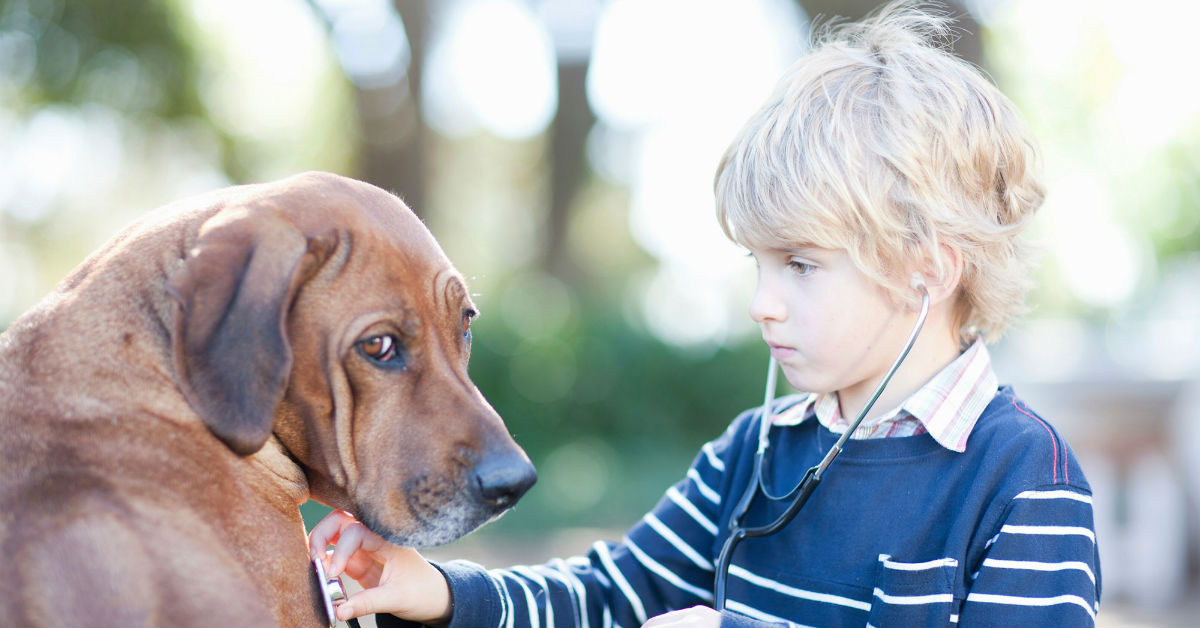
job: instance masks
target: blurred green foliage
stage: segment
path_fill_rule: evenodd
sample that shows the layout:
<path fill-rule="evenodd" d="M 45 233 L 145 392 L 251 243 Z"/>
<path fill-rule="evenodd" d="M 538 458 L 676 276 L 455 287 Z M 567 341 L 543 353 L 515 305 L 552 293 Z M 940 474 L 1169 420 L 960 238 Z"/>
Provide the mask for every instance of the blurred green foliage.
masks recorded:
<path fill-rule="evenodd" d="M 538 341 L 523 340 L 496 317 L 482 317 L 476 329 L 471 366 L 472 377 L 541 471 L 541 479 L 513 514 L 499 522 L 512 531 L 533 531 L 550 526 L 612 526 L 630 523 L 657 501 L 668 486 L 681 479 L 701 444 L 719 435 L 737 412 L 755 404 L 765 376 L 766 350 L 757 342 L 711 352 L 691 352 L 667 345 L 628 320 L 618 302 L 583 293 L 574 296 L 580 304 L 561 333 Z M 519 379 L 532 379 L 559 392 L 550 399 L 531 398 L 530 387 Z M 565 385 L 552 381 L 558 378 L 569 380 Z"/>
<path fill-rule="evenodd" d="M 0 33 L 5 33 L 4 59 L 0 61 L 10 79 L 22 78 L 25 105 L 32 107 L 61 102 L 105 104 L 126 112 L 165 118 L 200 115 L 202 109 L 196 88 L 197 64 L 192 47 L 182 35 L 174 5 L 157 0 L 0 0 Z"/>
<path fill-rule="evenodd" d="M 1155 176 L 1145 177 L 1156 185 L 1154 200 L 1158 206 L 1157 219 L 1150 222 L 1148 228 L 1154 240 L 1155 252 L 1159 261 L 1164 262 L 1200 251 L 1200 121 L 1192 128 L 1163 148 L 1157 159 L 1161 163 L 1151 164 L 1150 168 Z"/>

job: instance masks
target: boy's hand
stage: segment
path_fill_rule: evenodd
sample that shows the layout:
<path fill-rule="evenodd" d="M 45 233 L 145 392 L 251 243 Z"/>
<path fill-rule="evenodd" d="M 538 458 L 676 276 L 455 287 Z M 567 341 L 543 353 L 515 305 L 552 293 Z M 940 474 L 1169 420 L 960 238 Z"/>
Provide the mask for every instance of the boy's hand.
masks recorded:
<path fill-rule="evenodd" d="M 641 628 L 719 628 L 721 621 L 721 614 L 714 609 L 704 606 L 695 606 L 690 608 L 669 612 L 650 618 Z"/>
<path fill-rule="evenodd" d="M 328 576 L 332 578 L 344 573 L 363 586 L 364 590 L 351 596 L 334 610 L 339 621 L 374 613 L 391 613 L 408 620 L 428 624 L 446 624 L 451 613 L 449 588 L 442 574 L 414 550 L 393 545 L 366 528 L 345 511 L 333 511 L 315 526 L 309 534 L 309 549 L 313 558 L 324 557 Z M 334 550 L 327 555 L 325 549 L 329 544 L 336 544 Z"/>

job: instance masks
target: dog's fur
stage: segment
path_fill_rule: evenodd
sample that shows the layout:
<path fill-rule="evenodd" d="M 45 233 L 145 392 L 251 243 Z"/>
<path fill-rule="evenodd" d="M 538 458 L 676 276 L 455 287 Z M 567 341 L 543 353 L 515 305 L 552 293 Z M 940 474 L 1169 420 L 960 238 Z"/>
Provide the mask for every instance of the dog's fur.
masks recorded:
<path fill-rule="evenodd" d="M 7 581 L 0 589 L 0 625 L 319 625 L 322 615 L 297 506 L 310 496 L 333 507 L 349 509 L 376 532 L 400 544 L 423 546 L 452 541 L 507 508 L 533 481 L 532 466 L 468 377 L 470 299 L 463 281 L 425 227 L 398 198 L 367 184 L 329 174 L 311 173 L 269 184 L 235 187 L 168 206 L 135 223 L 83 262 L 57 289 L 0 335 L 0 549 Z M 401 348 L 400 360 L 384 364 L 368 359 L 361 341 L 386 334 Z"/>

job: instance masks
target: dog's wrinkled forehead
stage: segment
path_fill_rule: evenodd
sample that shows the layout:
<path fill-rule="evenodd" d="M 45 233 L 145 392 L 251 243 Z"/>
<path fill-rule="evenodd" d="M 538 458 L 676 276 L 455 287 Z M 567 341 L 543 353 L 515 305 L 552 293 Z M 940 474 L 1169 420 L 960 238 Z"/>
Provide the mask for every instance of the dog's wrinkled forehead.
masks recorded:
<path fill-rule="evenodd" d="M 288 198 L 285 203 L 299 227 L 311 237 L 335 229 L 350 245 L 342 252 L 349 257 L 343 263 L 356 267 L 372 267 L 373 271 L 357 274 L 377 282 L 377 288 L 386 291 L 409 291 L 417 284 L 433 292 L 419 299 L 451 312 L 470 305 L 470 298 L 464 281 L 424 223 L 398 196 L 366 183 L 326 173 L 306 173 L 283 181 L 284 193 Z M 423 281 L 412 282 L 418 276 Z"/>
<path fill-rule="evenodd" d="M 450 267 L 437 273 L 434 283 L 434 295 L 447 311 L 453 311 L 463 307 L 474 309 L 471 298 L 468 293 L 466 284 L 462 277 L 454 268 Z"/>
<path fill-rule="evenodd" d="M 312 172 L 299 175 L 277 182 L 266 194 L 308 237 L 316 237 L 331 230 L 344 232 L 363 249 L 379 246 L 387 247 L 434 272 L 451 267 L 449 260 L 423 222 L 398 196 L 367 183 L 328 173 Z"/>

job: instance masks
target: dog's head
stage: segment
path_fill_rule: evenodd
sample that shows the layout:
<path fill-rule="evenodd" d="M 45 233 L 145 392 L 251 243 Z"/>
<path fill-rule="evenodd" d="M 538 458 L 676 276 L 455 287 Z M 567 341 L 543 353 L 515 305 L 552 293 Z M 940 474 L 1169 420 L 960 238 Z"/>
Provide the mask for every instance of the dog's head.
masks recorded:
<path fill-rule="evenodd" d="M 350 510 L 376 532 L 401 545 L 426 546 L 450 542 L 510 507 L 536 480 L 532 465 L 467 375 L 471 319 L 477 314 L 464 282 L 423 224 L 398 198 L 367 184 L 327 174 L 306 174 L 270 185 L 249 187 L 203 223 L 181 269 L 169 279 L 168 290 L 177 304 L 173 344 L 177 378 L 189 403 L 216 437 L 241 456 L 257 452 L 272 435 L 304 469 L 313 496 L 329 505 Z"/>

